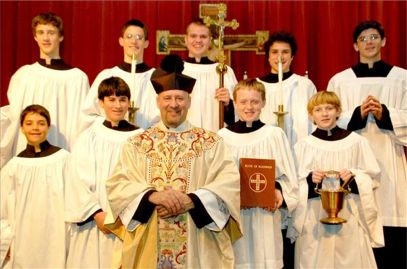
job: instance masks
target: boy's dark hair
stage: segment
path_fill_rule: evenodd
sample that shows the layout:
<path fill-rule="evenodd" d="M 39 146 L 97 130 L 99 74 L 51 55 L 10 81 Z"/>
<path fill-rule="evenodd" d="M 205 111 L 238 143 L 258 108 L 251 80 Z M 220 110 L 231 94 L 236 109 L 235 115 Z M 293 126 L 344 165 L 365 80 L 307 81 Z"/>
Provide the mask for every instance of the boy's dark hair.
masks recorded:
<path fill-rule="evenodd" d="M 264 45 L 264 49 L 267 57 L 268 59 L 269 54 L 269 50 L 273 43 L 278 41 L 288 43 L 290 46 L 292 54 L 292 56 L 295 56 L 297 51 L 297 43 L 294 37 L 291 33 L 284 31 L 277 31 L 279 32 L 274 32 L 265 43 Z"/>
<path fill-rule="evenodd" d="M 353 42 L 357 44 L 357 40 L 361 32 L 363 32 L 363 31 L 371 28 L 376 29 L 379 33 L 382 40 L 385 36 L 384 28 L 383 27 L 378 21 L 372 20 L 368 20 L 360 23 L 356 26 L 353 32 Z"/>
<path fill-rule="evenodd" d="M 43 12 L 45 13 L 41 13 L 32 19 L 32 30 L 34 37 L 36 34 L 36 28 L 38 24 L 50 24 L 57 28 L 59 33 L 59 36 L 64 36 L 64 31 L 63 22 L 61 18 L 55 14 L 51 12 Z"/>
<path fill-rule="evenodd" d="M 135 26 L 139 27 L 143 29 L 144 35 L 145 40 L 148 40 L 148 30 L 146 25 L 141 21 L 137 19 L 130 19 L 122 25 L 121 30 L 121 35 L 122 37 L 128 27 L 131 26 Z"/>
<path fill-rule="evenodd" d="M 46 119 L 48 127 L 49 126 L 51 125 L 51 120 L 49 111 L 44 107 L 40 105 L 36 104 L 35 104 L 27 106 L 21 113 L 20 116 L 20 126 L 22 126 L 25 118 L 29 113 L 34 113 L 38 114 L 42 116 Z"/>
<path fill-rule="evenodd" d="M 131 95 L 129 87 L 125 81 L 119 77 L 111 77 L 106 79 L 101 82 L 98 88 L 98 99 L 103 101 L 105 96 L 106 97 L 111 96 L 111 95 L 120 96 L 124 96 L 128 97 L 129 101 Z"/>

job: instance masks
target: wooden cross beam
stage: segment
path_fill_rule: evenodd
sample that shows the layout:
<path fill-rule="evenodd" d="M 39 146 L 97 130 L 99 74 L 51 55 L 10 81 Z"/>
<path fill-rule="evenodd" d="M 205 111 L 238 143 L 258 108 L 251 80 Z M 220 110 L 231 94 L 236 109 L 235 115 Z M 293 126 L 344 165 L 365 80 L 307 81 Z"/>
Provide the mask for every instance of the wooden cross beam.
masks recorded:
<path fill-rule="evenodd" d="M 216 43 L 218 51 L 218 56 L 217 54 L 216 58 L 220 64 L 224 64 L 225 60 L 224 49 L 224 35 L 225 28 L 230 27 L 234 30 L 238 28 L 239 24 L 235 18 L 231 21 L 225 21 L 227 8 L 225 4 L 221 3 L 219 4 L 218 5 L 218 14 L 216 19 L 209 17 L 211 16 L 206 16 L 204 19 L 204 23 L 209 27 L 214 26 L 216 27 L 217 39 L 216 39 L 212 40 L 215 42 L 217 40 L 217 45 Z"/>
<path fill-rule="evenodd" d="M 225 35 L 224 38 L 223 43 L 225 51 L 229 54 L 229 58 L 227 55 L 227 61 L 230 60 L 230 51 L 253 51 L 259 55 L 264 55 L 264 43 L 268 40 L 269 36 L 269 31 L 260 30 L 252 34 L 247 34 Z M 156 53 L 160 55 L 166 55 L 171 53 L 171 51 L 186 51 L 185 40 L 185 34 L 173 34 L 166 30 L 156 30 Z"/>
<path fill-rule="evenodd" d="M 223 42 L 223 47 L 226 53 L 226 64 L 230 66 L 231 51 L 253 51 L 257 54 L 264 54 L 264 43 L 269 39 L 269 31 L 258 30 L 253 34 L 224 35 Z M 167 30 L 156 30 L 156 53 L 166 55 L 171 53 L 171 51 L 186 51 L 185 40 L 185 34 L 174 34 Z M 215 21 L 218 17 L 220 4 L 199 4 L 199 17 L 203 19 L 209 17 Z M 216 61 L 216 49 L 214 49 L 208 56 L 211 60 Z M 217 44 L 212 44 L 212 48 L 216 48 Z"/>

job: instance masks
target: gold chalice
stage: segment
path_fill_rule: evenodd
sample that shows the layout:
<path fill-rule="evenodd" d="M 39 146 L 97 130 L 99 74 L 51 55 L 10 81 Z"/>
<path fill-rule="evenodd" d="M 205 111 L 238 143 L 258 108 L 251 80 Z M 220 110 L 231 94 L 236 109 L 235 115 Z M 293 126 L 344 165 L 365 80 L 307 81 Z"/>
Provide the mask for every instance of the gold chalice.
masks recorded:
<path fill-rule="evenodd" d="M 345 195 L 349 193 L 349 190 L 344 189 L 344 185 L 335 190 L 329 189 L 318 189 L 318 183 L 314 191 L 320 195 L 322 205 L 324 209 L 328 215 L 328 217 L 320 219 L 320 223 L 329 224 L 331 225 L 345 223 L 346 221 L 345 219 L 338 217 L 338 215 L 343 206 Z M 328 179 L 327 178 L 339 180 L 339 172 L 335 171 L 329 171 L 325 173 L 327 176 L 324 180 Z"/>

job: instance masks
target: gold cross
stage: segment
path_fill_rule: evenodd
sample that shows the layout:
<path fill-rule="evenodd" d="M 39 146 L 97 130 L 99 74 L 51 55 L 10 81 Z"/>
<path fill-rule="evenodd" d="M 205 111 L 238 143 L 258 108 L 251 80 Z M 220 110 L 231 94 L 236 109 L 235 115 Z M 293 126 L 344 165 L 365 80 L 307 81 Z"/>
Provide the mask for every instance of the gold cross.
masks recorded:
<path fill-rule="evenodd" d="M 204 18 L 204 23 L 209 27 L 210 25 L 214 25 L 217 27 L 218 31 L 218 47 L 219 53 L 217 57 L 217 59 L 220 64 L 224 64 L 225 62 L 225 56 L 223 47 L 224 39 L 224 31 L 226 27 L 230 27 L 234 30 L 238 28 L 239 24 L 235 18 L 231 21 L 225 21 L 227 8 L 224 3 L 221 3 L 216 6 L 218 6 L 218 10 L 217 21 L 216 19 L 212 19 L 209 15 Z M 223 70 L 223 68 L 220 69 Z"/>
<path fill-rule="evenodd" d="M 224 31 L 226 27 L 230 27 L 235 30 L 239 25 L 235 18 L 231 21 L 225 21 L 226 15 L 226 5 L 223 3 L 221 3 L 216 6 L 218 6 L 218 16 L 217 14 L 218 19 L 216 20 L 208 16 L 204 18 L 204 22 L 207 26 L 214 25 L 218 28 L 218 52 L 217 59 L 219 63 L 217 66 L 217 71 L 219 75 L 219 87 L 222 88 L 224 87 L 224 75 L 227 71 L 227 66 L 225 65 L 225 61 L 226 57 L 225 57 L 223 44 L 224 36 Z M 224 106 L 223 102 L 219 102 L 219 129 L 223 128 L 224 124 Z"/>

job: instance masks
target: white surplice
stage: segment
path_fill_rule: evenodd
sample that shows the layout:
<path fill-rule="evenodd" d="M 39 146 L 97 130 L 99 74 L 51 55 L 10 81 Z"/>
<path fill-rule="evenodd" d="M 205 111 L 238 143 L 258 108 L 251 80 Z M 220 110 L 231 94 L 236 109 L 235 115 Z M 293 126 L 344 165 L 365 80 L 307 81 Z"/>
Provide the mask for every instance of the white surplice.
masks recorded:
<path fill-rule="evenodd" d="M 339 120 L 338 125 L 345 129 L 355 108 L 361 105 L 368 95 L 373 95 L 383 104 L 388 108 L 394 131 L 379 129 L 371 112 L 368 117 L 366 127 L 356 132 L 367 138 L 379 164 L 381 171 L 380 183 L 381 187 L 377 189 L 376 194 L 380 208 L 383 215 L 383 225 L 388 226 L 407 227 L 407 163 L 404 151 L 403 146 L 407 146 L 407 70 L 394 66 L 389 73 L 387 77 L 364 77 L 358 78 L 351 68 L 345 70 L 335 75 L 330 81 L 327 89 L 335 92 L 341 100 L 343 111 Z"/>
<path fill-rule="evenodd" d="M 10 105 L 8 105 L 0 107 L 0 138 L 1 136 L 0 145 L 0 168 L 2 168 L 7 162 L 11 158 L 13 151 L 13 145 L 12 140 L 14 136 L 15 130 L 14 131 L 15 125 L 16 123 L 12 124 L 12 122 L 10 118 L 11 114 L 10 113 Z"/>
<path fill-rule="evenodd" d="M 55 153 L 45 157 L 33 158 L 13 157 L 1 170 L 1 209 L 0 214 L 1 222 L 0 239 L 1 243 L 0 262 L 3 266 L 11 268 L 64 268 L 67 248 L 66 239 L 67 231 L 64 219 L 64 171 L 67 158 L 69 153 L 62 148 Z M 10 248 L 11 258 L 7 265 L 3 264 L 5 255 Z"/>
<path fill-rule="evenodd" d="M 154 67 L 147 71 L 133 74 L 123 70 L 116 66 L 115 67 L 103 70 L 96 77 L 87 96 L 83 109 L 84 114 L 86 114 L 86 122 L 82 129 L 90 126 L 95 119 L 99 117 L 105 117 L 104 111 L 99 107 L 98 100 L 98 88 L 101 82 L 105 79 L 112 77 L 112 76 L 119 77 L 127 83 L 130 89 L 131 95 L 131 99 L 134 103 L 135 107 L 139 108 L 136 113 L 136 125 L 144 129 L 148 128 L 159 121 L 159 111 L 157 107 L 156 100 L 157 95 L 150 81 L 151 76 L 155 69 Z"/>
<path fill-rule="evenodd" d="M 289 144 L 286 136 L 281 128 L 266 125 L 257 130 L 249 133 L 235 133 L 225 128 L 221 129 L 218 133 L 229 147 L 238 166 L 240 158 L 274 159 L 276 166 L 276 178 L 282 188 L 282 193 L 288 208 L 291 213 L 298 203 L 298 187 L 294 162 Z M 235 261 L 235 268 L 283 268 L 283 245 L 281 229 L 281 214 L 279 209 L 273 213 L 261 208 L 252 208 L 250 209 L 241 209 L 240 214 L 243 237 L 236 241 L 234 245 Z"/>
<path fill-rule="evenodd" d="M 51 144 L 65 149 L 69 151 L 73 145 L 77 136 L 79 133 L 82 119 L 81 108 L 89 88 L 88 78 L 84 72 L 77 68 L 66 70 L 56 70 L 44 67 L 37 62 L 30 65 L 23 65 L 11 78 L 7 94 L 9 102 L 9 111 L 7 117 L 11 120 L 6 133 L 1 139 L 1 160 L 3 165 L 13 156 L 25 149 L 26 143 L 26 138 L 19 130 L 20 124 L 19 117 L 23 109 L 29 105 L 36 104 L 42 105 L 49 111 L 51 118 L 51 127 L 48 134 L 48 139 Z"/>
<path fill-rule="evenodd" d="M 297 141 L 311 133 L 313 128 L 312 123 L 308 117 L 307 104 L 312 95 L 316 93 L 316 88 L 312 81 L 305 77 L 295 74 L 293 74 L 282 82 L 283 92 L 283 101 L 284 109 L 287 113 L 284 117 L 284 128 L 290 145 L 292 149 Z M 263 83 L 266 89 L 266 103 L 260 116 L 260 120 L 265 123 L 277 126 L 277 116 L 273 113 L 278 110 L 278 105 L 281 105 L 279 83 L 268 83 L 263 81 L 258 78 L 258 81 Z"/>
<path fill-rule="evenodd" d="M 374 194 L 374 189 L 378 187 L 378 176 L 380 171 L 377 163 L 366 139 L 355 133 L 351 134 L 343 139 L 334 141 L 326 141 L 311 135 L 299 141 L 295 146 L 296 158 L 298 162 L 298 173 L 301 199 L 297 208 L 293 215 L 293 225 L 289 227 L 289 235 L 296 239 L 295 252 L 295 268 L 376 268 L 376 262 L 373 254 L 372 247 L 379 247 L 384 245 L 383 233 L 381 220 Z M 359 195 L 349 194 L 345 196 L 343 208 L 338 216 L 347 220 L 345 224 L 335 225 L 320 224 L 320 219 L 327 216 L 319 197 L 308 199 L 308 187 L 305 179 L 311 171 L 318 169 L 325 171 L 334 170 L 339 171 L 344 168 L 349 169 L 354 175 L 358 187 Z"/>
<path fill-rule="evenodd" d="M 219 86 L 219 76 L 216 70 L 218 63 L 208 64 L 197 64 L 184 62 L 184 69 L 183 74 L 196 79 L 195 85 L 191 94 L 191 107 L 188 112 L 187 120 L 193 125 L 199 127 L 215 132 L 219 130 L 219 103 L 215 98 L 215 93 Z M 237 83 L 237 81 L 233 70 L 231 67 L 227 67 L 227 71 L 224 76 L 224 87 L 228 89 L 230 94 L 231 100 L 234 87 Z"/>
<path fill-rule="evenodd" d="M 119 131 L 104 127 L 102 118 L 98 118 L 93 125 L 82 133 L 77 140 L 70 157 L 66 191 L 66 210 L 67 212 L 66 221 L 71 223 L 70 242 L 67 264 L 67 268 L 107 268 L 111 267 L 113 246 L 117 243 L 113 234 L 105 234 L 100 231 L 93 220 L 81 226 L 75 224 L 86 220 L 95 212 L 99 209 L 108 212 L 109 208 L 106 196 L 105 180 L 109 177 L 118 159 L 122 144 L 130 137 L 143 131 L 143 129 L 139 129 L 132 131 Z"/>

